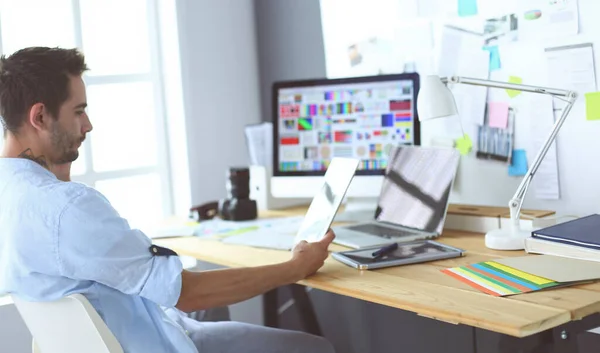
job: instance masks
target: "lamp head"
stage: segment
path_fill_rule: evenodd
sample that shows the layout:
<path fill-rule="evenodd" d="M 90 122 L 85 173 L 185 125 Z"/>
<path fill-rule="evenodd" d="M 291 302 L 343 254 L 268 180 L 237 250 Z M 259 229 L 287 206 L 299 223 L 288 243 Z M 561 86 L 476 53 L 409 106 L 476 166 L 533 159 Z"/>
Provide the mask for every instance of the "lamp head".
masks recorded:
<path fill-rule="evenodd" d="M 457 115 L 457 106 L 453 94 L 445 84 L 441 80 L 439 76 L 435 75 L 429 75 L 424 78 L 417 99 L 417 109 L 420 121 Z"/>

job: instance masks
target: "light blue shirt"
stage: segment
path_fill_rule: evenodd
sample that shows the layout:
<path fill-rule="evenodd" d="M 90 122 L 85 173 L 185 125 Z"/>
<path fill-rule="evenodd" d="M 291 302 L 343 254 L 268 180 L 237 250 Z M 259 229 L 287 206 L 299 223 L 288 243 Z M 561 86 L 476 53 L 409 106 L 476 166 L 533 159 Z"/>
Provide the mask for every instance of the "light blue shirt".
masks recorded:
<path fill-rule="evenodd" d="M 139 230 L 131 229 L 126 220 L 120 217 L 104 196 L 94 189 L 79 183 L 59 181 L 52 173 L 31 160 L 0 158 L 0 292 L 11 293 L 26 300 L 39 301 L 50 301 L 75 293 L 82 293 L 96 309 L 127 353 L 174 352 L 197 352 L 196 347 L 181 327 L 167 316 L 161 307 L 173 308 L 180 297 L 182 264 L 177 256 L 153 256 L 150 250 L 151 240 Z"/>

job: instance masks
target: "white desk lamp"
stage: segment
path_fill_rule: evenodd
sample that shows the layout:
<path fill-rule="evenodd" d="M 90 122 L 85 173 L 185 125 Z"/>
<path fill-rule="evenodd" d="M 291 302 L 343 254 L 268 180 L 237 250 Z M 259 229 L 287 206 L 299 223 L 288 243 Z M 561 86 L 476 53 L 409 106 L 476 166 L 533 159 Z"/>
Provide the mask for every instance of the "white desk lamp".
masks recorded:
<path fill-rule="evenodd" d="M 488 248 L 499 250 L 520 250 L 524 248 L 524 239 L 531 235 L 531 231 L 520 229 L 520 214 L 523 201 L 532 180 L 541 163 L 577 98 L 577 92 L 540 87 L 455 76 L 447 78 L 441 78 L 437 76 L 426 76 L 422 82 L 422 86 L 418 95 L 417 106 L 420 121 L 457 115 L 457 107 L 452 93 L 446 85 L 447 83 L 458 84 L 464 84 L 544 94 L 562 98 L 567 104 L 564 108 L 561 116 L 555 123 L 552 130 L 541 149 L 538 153 L 515 193 L 509 203 L 511 227 L 502 229 L 492 230 L 485 235 L 485 243 Z"/>

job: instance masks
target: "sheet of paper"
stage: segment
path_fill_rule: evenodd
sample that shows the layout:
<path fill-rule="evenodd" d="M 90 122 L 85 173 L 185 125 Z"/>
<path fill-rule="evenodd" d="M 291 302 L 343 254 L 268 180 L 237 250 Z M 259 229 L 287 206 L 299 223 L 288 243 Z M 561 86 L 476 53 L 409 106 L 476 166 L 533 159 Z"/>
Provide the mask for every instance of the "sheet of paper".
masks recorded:
<path fill-rule="evenodd" d="M 579 31 L 578 0 L 530 0 L 526 1 L 521 1 L 520 7 L 524 10 L 520 12 L 519 23 L 519 28 L 521 40 L 532 41 L 558 38 L 575 35 L 580 32 Z"/>
<path fill-rule="evenodd" d="M 260 231 L 252 232 L 244 234 L 234 235 L 223 239 L 222 242 L 230 244 L 233 244 L 264 248 L 282 250 L 292 250 L 294 243 L 294 235 L 286 234 L 281 234 L 271 231 L 262 230 Z"/>
<path fill-rule="evenodd" d="M 527 99 L 523 101 L 522 109 L 523 113 L 521 117 L 530 119 L 530 145 L 527 151 L 527 159 L 532 163 L 546 141 L 554 125 L 554 118 L 553 101 L 551 96 L 541 95 L 527 95 Z M 556 147 L 555 141 L 550 147 L 535 175 L 532 182 L 532 186 L 536 197 L 539 199 L 550 199 L 555 200 L 560 198 L 560 190 L 558 174 L 558 165 Z"/>
<path fill-rule="evenodd" d="M 504 102 L 488 102 L 489 116 L 489 126 L 495 128 L 507 129 L 508 124 L 508 113 L 509 105 Z"/>
<path fill-rule="evenodd" d="M 266 122 L 260 124 L 250 125 L 245 127 L 245 132 L 247 145 L 251 164 L 254 165 L 261 165 L 271 169 L 272 164 L 273 152 L 272 148 L 273 142 L 273 126 L 271 122 Z"/>
<path fill-rule="evenodd" d="M 478 13 L 477 0 L 458 0 L 458 15 L 462 17 L 471 16 L 477 15 Z"/>
<path fill-rule="evenodd" d="M 452 88 L 454 94 L 457 101 L 458 112 L 462 122 L 466 124 L 471 123 L 478 125 L 483 125 L 485 120 L 485 113 L 488 94 L 488 87 L 459 84 Z M 455 73 L 455 75 L 473 78 L 488 79 L 489 75 L 490 53 L 484 50 L 478 49 L 474 50 L 464 50 L 459 57 L 458 65 L 458 69 Z"/>
<path fill-rule="evenodd" d="M 302 215 L 298 217 L 290 217 L 263 219 L 259 219 L 250 221 L 229 221 L 218 219 L 200 222 L 195 233 L 198 236 L 211 236 L 217 238 L 223 238 L 234 235 L 262 230 L 266 230 L 281 234 L 293 234 L 295 235 L 304 218 Z"/>
<path fill-rule="evenodd" d="M 524 149 L 513 150 L 511 164 L 508 169 L 509 176 L 523 176 L 527 173 L 528 167 L 526 153 Z"/>
<path fill-rule="evenodd" d="M 600 263 L 596 262 L 546 255 L 538 255 L 534 256 L 512 257 L 495 260 L 495 262 L 541 277 L 560 282 L 584 281 L 598 279 L 600 278 Z"/>
<path fill-rule="evenodd" d="M 548 74 L 550 87 L 576 91 L 581 95 L 590 92 L 594 92 L 597 90 L 596 85 L 596 80 L 593 47 L 591 43 L 549 48 L 545 49 L 546 56 L 548 67 Z"/>
<path fill-rule="evenodd" d="M 523 82 L 522 78 L 517 76 L 510 76 L 508 82 L 511 83 L 518 84 L 522 84 Z M 507 93 L 510 98 L 514 98 L 521 94 L 522 92 L 523 91 L 515 90 L 511 90 L 510 89 L 506 90 Z"/>
<path fill-rule="evenodd" d="M 437 74 L 441 77 L 456 75 L 457 70 L 459 70 L 462 60 L 468 53 L 480 49 L 484 38 L 480 35 L 474 34 L 470 32 L 452 27 L 444 26 L 442 30 L 440 44 L 436 49 L 437 67 Z"/>
<path fill-rule="evenodd" d="M 585 93 L 586 113 L 586 120 L 600 120 L 600 92 Z"/>

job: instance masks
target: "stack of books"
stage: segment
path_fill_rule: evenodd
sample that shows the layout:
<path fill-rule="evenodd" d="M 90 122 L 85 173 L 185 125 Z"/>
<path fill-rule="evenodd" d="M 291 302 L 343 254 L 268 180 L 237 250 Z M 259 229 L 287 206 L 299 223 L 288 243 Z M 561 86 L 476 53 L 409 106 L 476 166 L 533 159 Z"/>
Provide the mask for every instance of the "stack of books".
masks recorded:
<path fill-rule="evenodd" d="M 545 228 L 533 231 L 531 237 L 526 239 L 525 244 L 525 250 L 529 253 L 551 255 L 584 260 L 600 262 L 600 215 L 595 214 L 588 216 Z"/>

